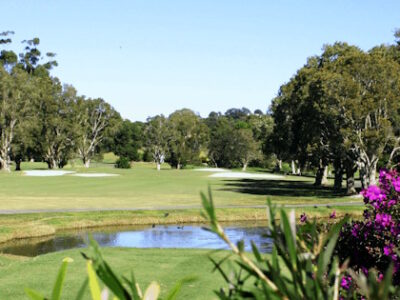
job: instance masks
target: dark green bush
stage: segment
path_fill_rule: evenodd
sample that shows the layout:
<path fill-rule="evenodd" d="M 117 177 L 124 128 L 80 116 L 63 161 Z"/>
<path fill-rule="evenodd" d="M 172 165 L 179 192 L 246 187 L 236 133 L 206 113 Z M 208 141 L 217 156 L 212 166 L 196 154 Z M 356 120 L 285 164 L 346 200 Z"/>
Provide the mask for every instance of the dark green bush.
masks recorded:
<path fill-rule="evenodd" d="M 120 157 L 116 162 L 115 166 L 116 168 L 127 169 L 131 168 L 131 164 L 129 159 L 126 157 Z"/>

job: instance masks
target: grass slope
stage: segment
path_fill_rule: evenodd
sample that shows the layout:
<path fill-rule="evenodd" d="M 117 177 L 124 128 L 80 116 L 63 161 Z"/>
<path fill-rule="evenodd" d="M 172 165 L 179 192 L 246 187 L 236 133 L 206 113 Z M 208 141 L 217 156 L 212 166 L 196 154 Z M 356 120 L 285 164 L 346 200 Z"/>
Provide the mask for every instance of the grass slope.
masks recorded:
<path fill-rule="evenodd" d="M 211 251 L 206 250 L 186 249 L 182 250 L 174 249 L 137 249 L 103 248 L 103 255 L 117 273 L 130 277 L 130 271 L 134 271 L 136 278 L 143 290 L 151 281 L 157 281 L 161 286 L 161 290 L 163 295 L 180 279 L 186 276 L 196 275 L 198 280 L 184 286 L 178 299 L 216 299 L 212 292 L 225 284 L 218 273 L 211 273 L 213 267 L 207 256 Z M 32 259 L 18 257 L 0 256 L 0 299 L 27 299 L 24 293 L 24 286 L 43 292 L 46 296 L 50 296 L 57 272 L 63 258 L 70 257 L 75 260 L 69 266 L 63 292 L 62 299 L 73 299 L 86 276 L 85 262 L 78 250 L 69 250 L 40 256 Z M 224 251 L 213 255 L 222 257 Z M 87 292 L 87 300 L 90 297 Z"/>

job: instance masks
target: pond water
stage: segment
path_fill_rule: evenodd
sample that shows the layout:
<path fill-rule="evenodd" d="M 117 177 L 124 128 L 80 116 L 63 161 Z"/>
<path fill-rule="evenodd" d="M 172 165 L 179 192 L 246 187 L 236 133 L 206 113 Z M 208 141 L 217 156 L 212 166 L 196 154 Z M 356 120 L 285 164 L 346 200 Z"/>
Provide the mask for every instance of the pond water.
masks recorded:
<path fill-rule="evenodd" d="M 18 241 L 4 244 L 0 246 L 0 252 L 16 255 L 29 256 L 36 256 L 42 254 L 74 248 L 82 248 L 87 247 L 88 239 L 90 233 L 101 247 L 124 247 L 147 248 L 191 248 L 214 249 L 227 249 L 227 245 L 214 234 L 201 228 L 201 225 L 175 225 L 138 226 L 125 228 L 114 228 L 67 232 L 64 232 L 50 237 L 18 240 Z M 267 230 L 265 225 L 255 224 L 234 224 L 224 225 L 225 232 L 234 243 L 244 239 L 246 251 L 251 251 L 250 241 L 254 242 L 263 253 L 272 251 L 272 241 L 266 236 Z"/>

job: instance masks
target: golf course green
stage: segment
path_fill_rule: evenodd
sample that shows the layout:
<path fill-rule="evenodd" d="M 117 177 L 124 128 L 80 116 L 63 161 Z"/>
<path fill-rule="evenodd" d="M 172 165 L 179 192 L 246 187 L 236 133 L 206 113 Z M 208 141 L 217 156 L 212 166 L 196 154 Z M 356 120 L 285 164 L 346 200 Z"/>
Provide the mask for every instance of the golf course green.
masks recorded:
<path fill-rule="evenodd" d="M 23 170 L 47 170 L 43 163 L 23 163 L 21 172 L 0 173 L 0 242 L 23 238 L 53 235 L 59 230 L 121 225 L 195 223 L 205 221 L 200 215 L 200 193 L 211 189 L 220 221 L 266 220 L 265 202 L 268 198 L 277 205 L 298 205 L 295 209 L 298 216 L 305 211 L 308 215 L 326 219 L 334 209 L 338 217 L 348 213 L 356 215 L 361 214 L 360 199 L 347 197 L 342 193 L 335 193 L 331 185 L 319 188 L 313 187 L 313 178 L 296 176 L 285 176 L 277 179 L 260 169 L 249 169 L 250 178 L 220 177 L 209 177 L 215 172 L 193 169 L 175 170 L 166 165 L 158 172 L 152 163 L 134 163 L 132 169 L 115 169 L 111 163 L 95 163 L 88 169 L 78 165 L 68 165 L 64 170 L 72 172 L 59 176 L 30 176 Z M 196 275 L 198 280 L 184 286 L 179 299 L 213 299 L 213 291 L 224 285 L 222 277 L 212 271 L 212 265 L 207 256 L 212 250 L 184 249 L 138 249 L 104 248 L 105 259 L 121 274 L 128 274 L 133 269 L 143 289 L 153 280 L 160 282 L 163 294 L 178 280 L 189 275 Z M 0 299 L 23 299 L 26 286 L 49 294 L 58 269 L 63 257 L 72 257 L 74 261 L 69 268 L 63 295 L 66 300 L 75 295 L 86 275 L 85 263 L 78 250 L 74 249 L 27 258 L 0 254 Z M 231 174 L 240 171 L 228 170 Z"/>

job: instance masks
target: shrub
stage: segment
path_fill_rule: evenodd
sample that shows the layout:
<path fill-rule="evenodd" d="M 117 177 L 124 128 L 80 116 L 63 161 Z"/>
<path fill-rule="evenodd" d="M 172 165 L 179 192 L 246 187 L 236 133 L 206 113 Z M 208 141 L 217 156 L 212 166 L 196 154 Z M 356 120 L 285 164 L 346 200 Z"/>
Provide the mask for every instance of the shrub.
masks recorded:
<path fill-rule="evenodd" d="M 371 268 L 375 270 L 377 279 L 382 280 L 387 269 L 391 266 L 393 267 L 392 278 L 394 285 L 400 285 L 400 262 L 398 254 L 398 247 L 400 240 L 400 175 L 395 171 L 386 171 L 384 170 L 380 172 L 379 181 L 379 186 L 371 186 L 362 192 L 366 208 L 363 215 L 363 220 L 359 221 L 354 221 L 345 225 L 342 229 L 336 250 L 341 260 L 349 259 L 350 266 L 354 271 L 368 275 Z"/>
<path fill-rule="evenodd" d="M 121 157 L 116 161 L 115 166 L 117 168 L 127 169 L 131 168 L 131 164 L 129 158 L 125 157 Z"/>
<path fill-rule="evenodd" d="M 280 222 L 276 222 L 277 215 L 273 206 L 269 203 L 268 207 L 269 235 L 273 242 L 273 248 L 271 257 L 261 254 L 253 243 L 252 247 L 254 259 L 244 252 L 243 241 L 234 245 L 229 239 L 218 222 L 211 194 L 202 196 L 204 210 L 203 215 L 211 222 L 210 230 L 216 234 L 228 244 L 237 258 L 235 266 L 228 275 L 221 267 L 227 258 L 217 262 L 211 258 L 216 270 L 220 272 L 227 283 L 227 287 L 215 292 L 222 299 L 335 299 L 360 299 L 392 299 L 391 297 L 400 295 L 400 287 L 394 287 L 391 280 L 392 268 L 387 270 L 384 281 L 380 281 L 372 270 L 368 279 L 363 273 L 359 274 L 347 269 L 347 261 L 341 263 L 333 254 L 336 242 L 343 224 L 347 222 L 346 218 L 332 227 L 329 231 L 320 233 L 316 221 L 309 222 L 304 218 L 304 224 L 296 228 L 294 211 L 288 216 L 284 210 L 280 210 Z M 346 290 L 350 285 L 358 287 L 357 289 Z"/>

